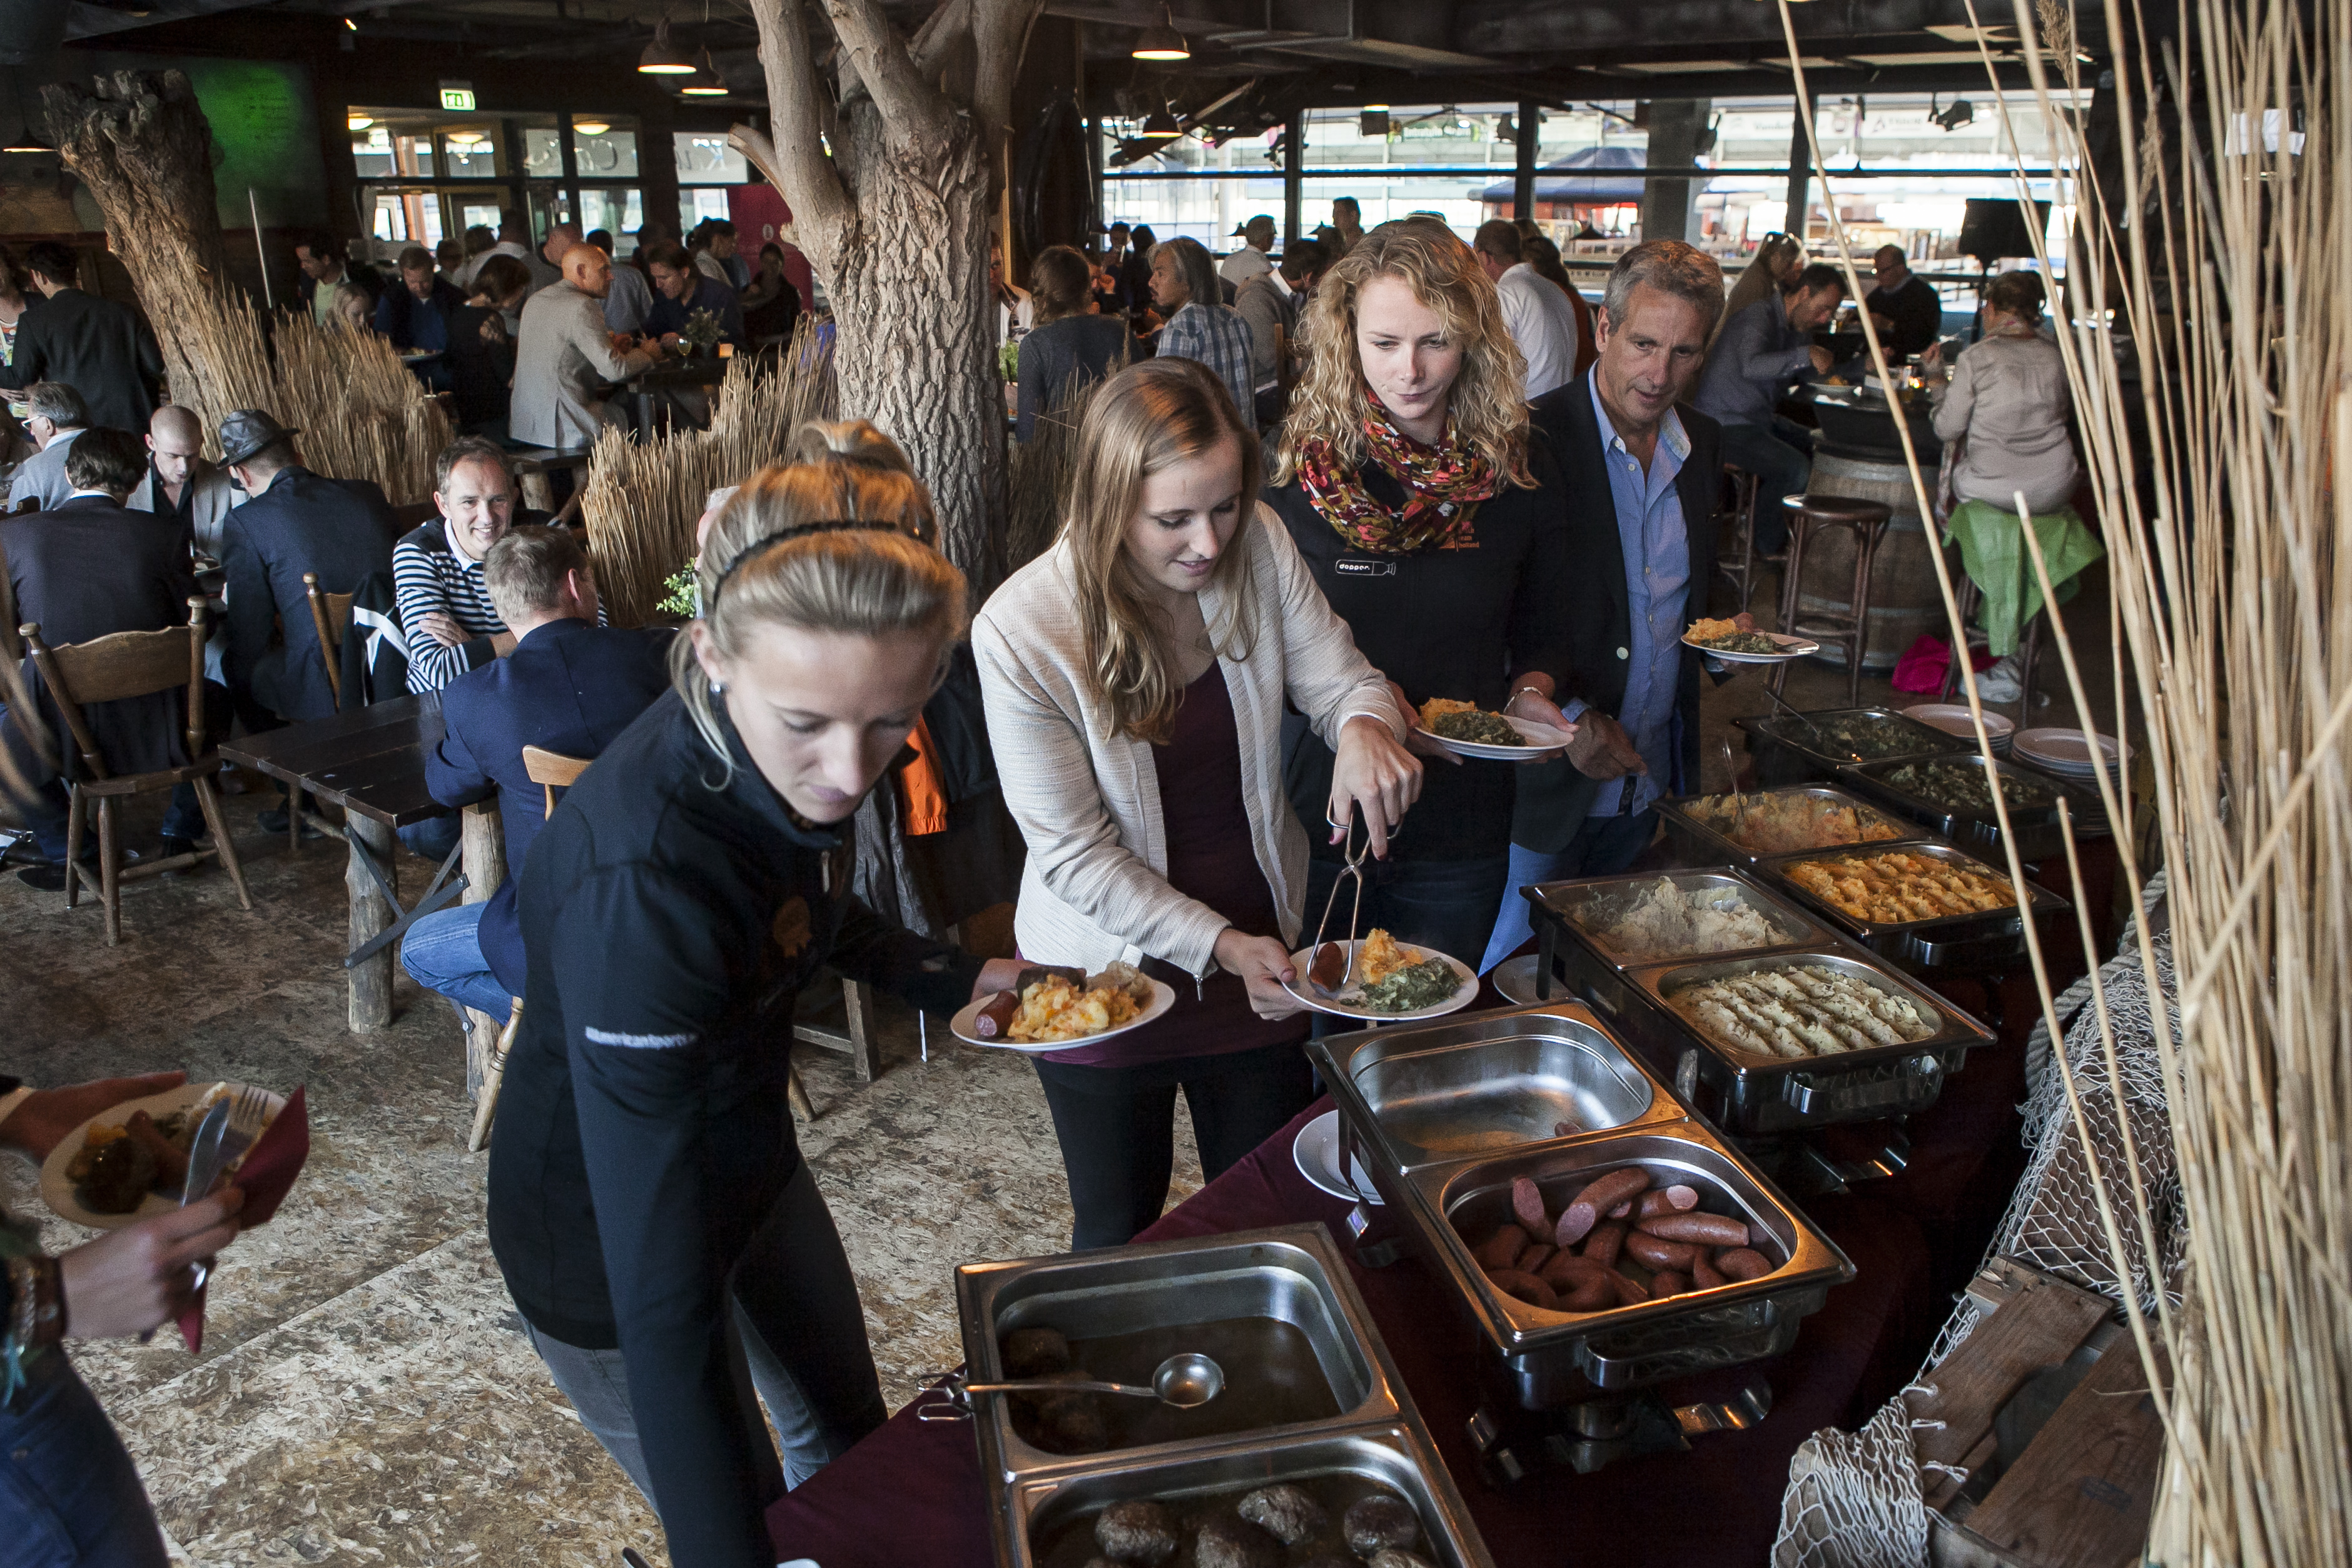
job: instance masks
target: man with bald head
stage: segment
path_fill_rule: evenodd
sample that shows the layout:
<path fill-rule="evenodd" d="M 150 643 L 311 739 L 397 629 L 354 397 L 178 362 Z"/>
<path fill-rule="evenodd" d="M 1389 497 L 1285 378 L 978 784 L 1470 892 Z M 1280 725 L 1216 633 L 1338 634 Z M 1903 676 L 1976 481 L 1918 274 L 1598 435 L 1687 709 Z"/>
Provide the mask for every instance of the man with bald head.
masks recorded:
<path fill-rule="evenodd" d="M 624 382 L 649 368 L 659 357 L 654 350 L 632 348 L 630 339 L 608 330 L 602 306 L 610 287 L 613 260 L 596 246 L 576 242 L 562 256 L 562 279 L 530 296 L 522 311 L 509 418 L 509 434 L 514 442 L 566 450 L 590 444 L 604 423 L 624 423 L 621 413 L 603 401 L 606 384 Z"/>
<path fill-rule="evenodd" d="M 226 514 L 238 499 L 226 473 L 207 463 L 202 455 L 203 430 L 195 413 L 183 405 L 166 404 L 152 414 L 145 441 L 150 471 L 124 503 L 130 509 L 175 520 L 201 553 L 218 559 Z"/>

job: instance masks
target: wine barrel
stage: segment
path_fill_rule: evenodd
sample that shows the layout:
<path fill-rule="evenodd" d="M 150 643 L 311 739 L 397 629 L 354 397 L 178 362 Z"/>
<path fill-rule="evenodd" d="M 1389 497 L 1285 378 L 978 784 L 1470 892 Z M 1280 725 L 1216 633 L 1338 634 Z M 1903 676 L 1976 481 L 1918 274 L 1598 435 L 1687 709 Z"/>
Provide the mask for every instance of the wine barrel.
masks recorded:
<path fill-rule="evenodd" d="M 1809 494 L 1857 497 L 1885 503 L 1893 510 L 1891 521 L 1878 546 L 1873 566 L 1864 668 L 1874 672 L 1890 671 L 1903 653 L 1924 632 L 1948 637 L 1947 618 L 1929 553 L 1930 544 L 1908 468 L 1899 461 L 1878 461 L 1847 455 L 1826 446 L 1813 456 Z M 1850 613 L 1854 544 L 1848 529 L 1816 531 L 1808 544 L 1799 594 L 1800 619 Z M 1825 643 L 1816 660 L 1843 669 L 1845 650 Z M 1931 487 L 1936 479 L 1932 469 L 1926 476 Z"/>

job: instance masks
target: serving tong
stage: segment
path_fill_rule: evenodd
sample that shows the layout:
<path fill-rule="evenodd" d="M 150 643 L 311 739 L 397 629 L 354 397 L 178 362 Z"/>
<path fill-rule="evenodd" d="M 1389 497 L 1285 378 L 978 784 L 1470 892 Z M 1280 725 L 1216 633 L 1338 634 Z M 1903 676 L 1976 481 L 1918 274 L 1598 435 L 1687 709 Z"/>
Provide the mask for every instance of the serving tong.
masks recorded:
<path fill-rule="evenodd" d="M 1330 819 L 1327 810 L 1327 825 L 1342 835 L 1343 868 L 1335 879 L 1313 939 L 1307 947 L 1310 965 L 1325 942 L 1328 925 L 1342 883 L 1353 879 L 1354 890 L 1348 936 L 1344 947 L 1348 965 L 1332 996 L 1346 989 L 1353 981 L 1357 967 L 1357 944 L 1364 882 L 1364 864 L 1372 852 L 1369 825 L 1364 830 L 1364 846 L 1360 852 L 1355 846 L 1355 827 L 1362 813 L 1360 807 L 1345 825 Z M 1389 828 L 1389 838 L 1392 843 L 1402 827 L 1401 822 Z"/>

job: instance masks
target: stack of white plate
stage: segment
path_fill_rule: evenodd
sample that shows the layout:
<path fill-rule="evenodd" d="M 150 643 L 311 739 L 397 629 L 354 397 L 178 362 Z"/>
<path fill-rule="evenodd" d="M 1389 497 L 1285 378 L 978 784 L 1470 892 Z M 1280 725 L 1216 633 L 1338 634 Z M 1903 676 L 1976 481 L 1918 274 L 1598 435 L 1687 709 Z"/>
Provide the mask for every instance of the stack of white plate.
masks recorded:
<path fill-rule="evenodd" d="M 2013 742 L 2014 755 L 2020 759 L 2077 785 L 2075 803 L 2078 830 L 2089 835 L 2108 831 L 2107 819 L 2098 794 L 2096 779 L 2103 763 L 2118 795 L 2126 788 L 2125 771 L 2126 750 L 2116 738 L 2074 729 L 2042 727 L 2018 732 Z"/>
<path fill-rule="evenodd" d="M 1968 740 L 1972 746 L 1975 741 L 1975 729 L 1969 709 L 1964 705 L 1934 703 L 1915 706 L 1902 710 L 1906 716 L 1935 728 Z M 2015 727 L 2012 721 L 1988 708 L 1983 716 L 1994 756 L 2006 757 L 2011 754 Z"/>

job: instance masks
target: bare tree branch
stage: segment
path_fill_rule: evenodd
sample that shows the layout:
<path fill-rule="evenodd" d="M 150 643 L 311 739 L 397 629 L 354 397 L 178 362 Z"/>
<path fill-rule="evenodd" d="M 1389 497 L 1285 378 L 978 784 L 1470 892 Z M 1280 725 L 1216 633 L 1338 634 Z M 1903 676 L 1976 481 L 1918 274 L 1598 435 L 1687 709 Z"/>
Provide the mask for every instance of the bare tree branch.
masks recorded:
<path fill-rule="evenodd" d="M 1013 93 L 1030 29 L 1042 9 L 1041 0 L 968 0 L 973 8 L 972 35 L 978 54 L 971 107 L 984 131 L 995 140 L 1010 133 Z"/>
<path fill-rule="evenodd" d="M 891 144 L 934 153 L 943 152 L 951 134 L 951 108 L 946 99 L 922 79 L 905 45 L 898 37 L 877 0 L 824 0 L 826 14 L 881 115 Z"/>
<path fill-rule="evenodd" d="M 942 0 L 910 41 L 908 47 L 918 73 L 927 80 L 936 80 L 960 38 L 971 32 L 972 0 Z"/>
<path fill-rule="evenodd" d="M 761 57 L 765 72 L 775 144 L 744 125 L 731 128 L 729 139 L 777 185 L 792 210 L 796 229 L 829 260 L 844 226 L 854 214 L 854 206 L 824 153 L 823 89 L 799 0 L 750 0 L 762 36 Z"/>

